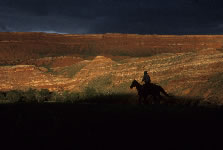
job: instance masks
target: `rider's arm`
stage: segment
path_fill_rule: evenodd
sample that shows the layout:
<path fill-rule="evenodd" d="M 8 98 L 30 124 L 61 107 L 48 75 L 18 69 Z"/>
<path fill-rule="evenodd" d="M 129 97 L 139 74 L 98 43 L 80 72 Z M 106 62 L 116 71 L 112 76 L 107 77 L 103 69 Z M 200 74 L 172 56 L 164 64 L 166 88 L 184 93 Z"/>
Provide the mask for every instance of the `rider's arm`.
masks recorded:
<path fill-rule="evenodd" d="M 148 79 L 150 83 L 151 81 L 150 76 L 148 76 Z"/>
<path fill-rule="evenodd" d="M 142 82 L 145 81 L 145 76 L 143 76 L 142 81 Z"/>

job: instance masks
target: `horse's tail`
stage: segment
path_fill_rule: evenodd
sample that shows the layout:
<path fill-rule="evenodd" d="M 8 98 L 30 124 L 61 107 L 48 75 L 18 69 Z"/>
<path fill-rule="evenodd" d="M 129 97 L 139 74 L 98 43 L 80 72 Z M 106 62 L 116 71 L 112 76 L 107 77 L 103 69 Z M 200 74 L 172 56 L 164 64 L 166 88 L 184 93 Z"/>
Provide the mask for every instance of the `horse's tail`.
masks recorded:
<path fill-rule="evenodd" d="M 170 95 L 168 95 L 164 89 L 160 86 L 159 85 L 160 89 L 160 93 L 161 91 L 165 96 L 170 97 Z"/>

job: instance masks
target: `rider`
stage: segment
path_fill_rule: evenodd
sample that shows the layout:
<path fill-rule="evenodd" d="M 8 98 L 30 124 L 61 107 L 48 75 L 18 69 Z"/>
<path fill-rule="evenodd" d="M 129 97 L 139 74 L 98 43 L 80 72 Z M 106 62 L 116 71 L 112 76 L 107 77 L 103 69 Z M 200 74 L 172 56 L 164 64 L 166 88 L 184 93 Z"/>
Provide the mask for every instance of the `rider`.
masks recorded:
<path fill-rule="evenodd" d="M 148 86 L 151 82 L 150 76 L 148 75 L 147 71 L 144 71 L 144 75 L 142 79 L 142 82 L 145 82 L 145 86 L 147 86 L 148 88 Z"/>

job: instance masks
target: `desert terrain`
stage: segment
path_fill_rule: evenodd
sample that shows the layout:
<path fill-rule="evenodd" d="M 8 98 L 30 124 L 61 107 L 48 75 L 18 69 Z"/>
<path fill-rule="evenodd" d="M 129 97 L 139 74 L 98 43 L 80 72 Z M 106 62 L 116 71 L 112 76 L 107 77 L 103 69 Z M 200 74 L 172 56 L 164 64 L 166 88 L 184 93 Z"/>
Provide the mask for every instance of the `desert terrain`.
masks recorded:
<path fill-rule="evenodd" d="M 19 90 L 25 90 L 29 88 L 40 89 L 48 89 L 51 91 L 73 91 L 81 93 L 87 87 L 94 88 L 98 93 L 107 94 L 115 94 L 119 93 L 136 94 L 136 90 L 130 90 L 129 87 L 134 78 L 140 82 L 144 71 L 146 69 L 151 77 L 152 82 L 162 86 L 170 95 L 188 97 L 201 98 L 208 101 L 213 100 L 220 102 L 223 100 L 222 88 L 223 84 L 223 71 L 222 67 L 223 61 L 223 55 L 222 51 L 223 41 L 223 36 L 219 35 L 183 35 L 179 36 L 171 35 L 145 35 L 123 34 L 99 34 L 81 35 L 34 33 L 0 33 L 0 60 L 1 64 L 0 69 L 0 91 Z"/>
<path fill-rule="evenodd" d="M 10 100 L 14 103 L 6 102 L 0 104 L 0 122 L 2 144 L 9 148 L 14 147 L 44 149 L 66 149 L 70 147 L 79 149 L 96 147 L 100 149 L 134 148 L 177 149 L 214 149 L 221 144 L 222 129 L 223 77 L 223 36 L 209 35 L 187 35 L 183 36 L 171 35 L 144 35 L 114 34 L 92 35 L 78 35 L 34 33 L 0 33 L 0 101 Z M 145 105 L 138 105 L 138 100 L 136 89 L 130 89 L 131 82 L 135 79 L 142 84 L 141 80 L 144 70 L 147 70 L 151 78 L 152 82 L 162 86 L 175 102 L 164 102 L 159 104 Z M 58 93 L 58 101 L 45 101 L 45 94 L 49 95 L 49 91 L 54 94 Z M 77 101 L 83 95 L 97 96 L 92 98 Z M 24 101 L 24 97 L 32 102 Z M 34 89 L 41 90 L 37 93 Z"/>

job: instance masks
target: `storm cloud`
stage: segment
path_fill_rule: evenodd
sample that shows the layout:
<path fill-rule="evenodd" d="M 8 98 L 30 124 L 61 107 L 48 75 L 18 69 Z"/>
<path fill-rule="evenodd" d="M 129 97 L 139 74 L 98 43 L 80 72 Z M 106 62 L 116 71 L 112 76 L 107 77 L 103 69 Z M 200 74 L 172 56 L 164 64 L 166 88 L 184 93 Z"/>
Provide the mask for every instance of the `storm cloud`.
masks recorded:
<path fill-rule="evenodd" d="M 33 31 L 64 33 L 126 33 L 149 34 L 223 34 L 223 4 L 222 0 L 144 0 L 75 0 L 77 1 L 69 0 L 5 0 L 0 2 L 0 31 L 27 32 Z"/>

